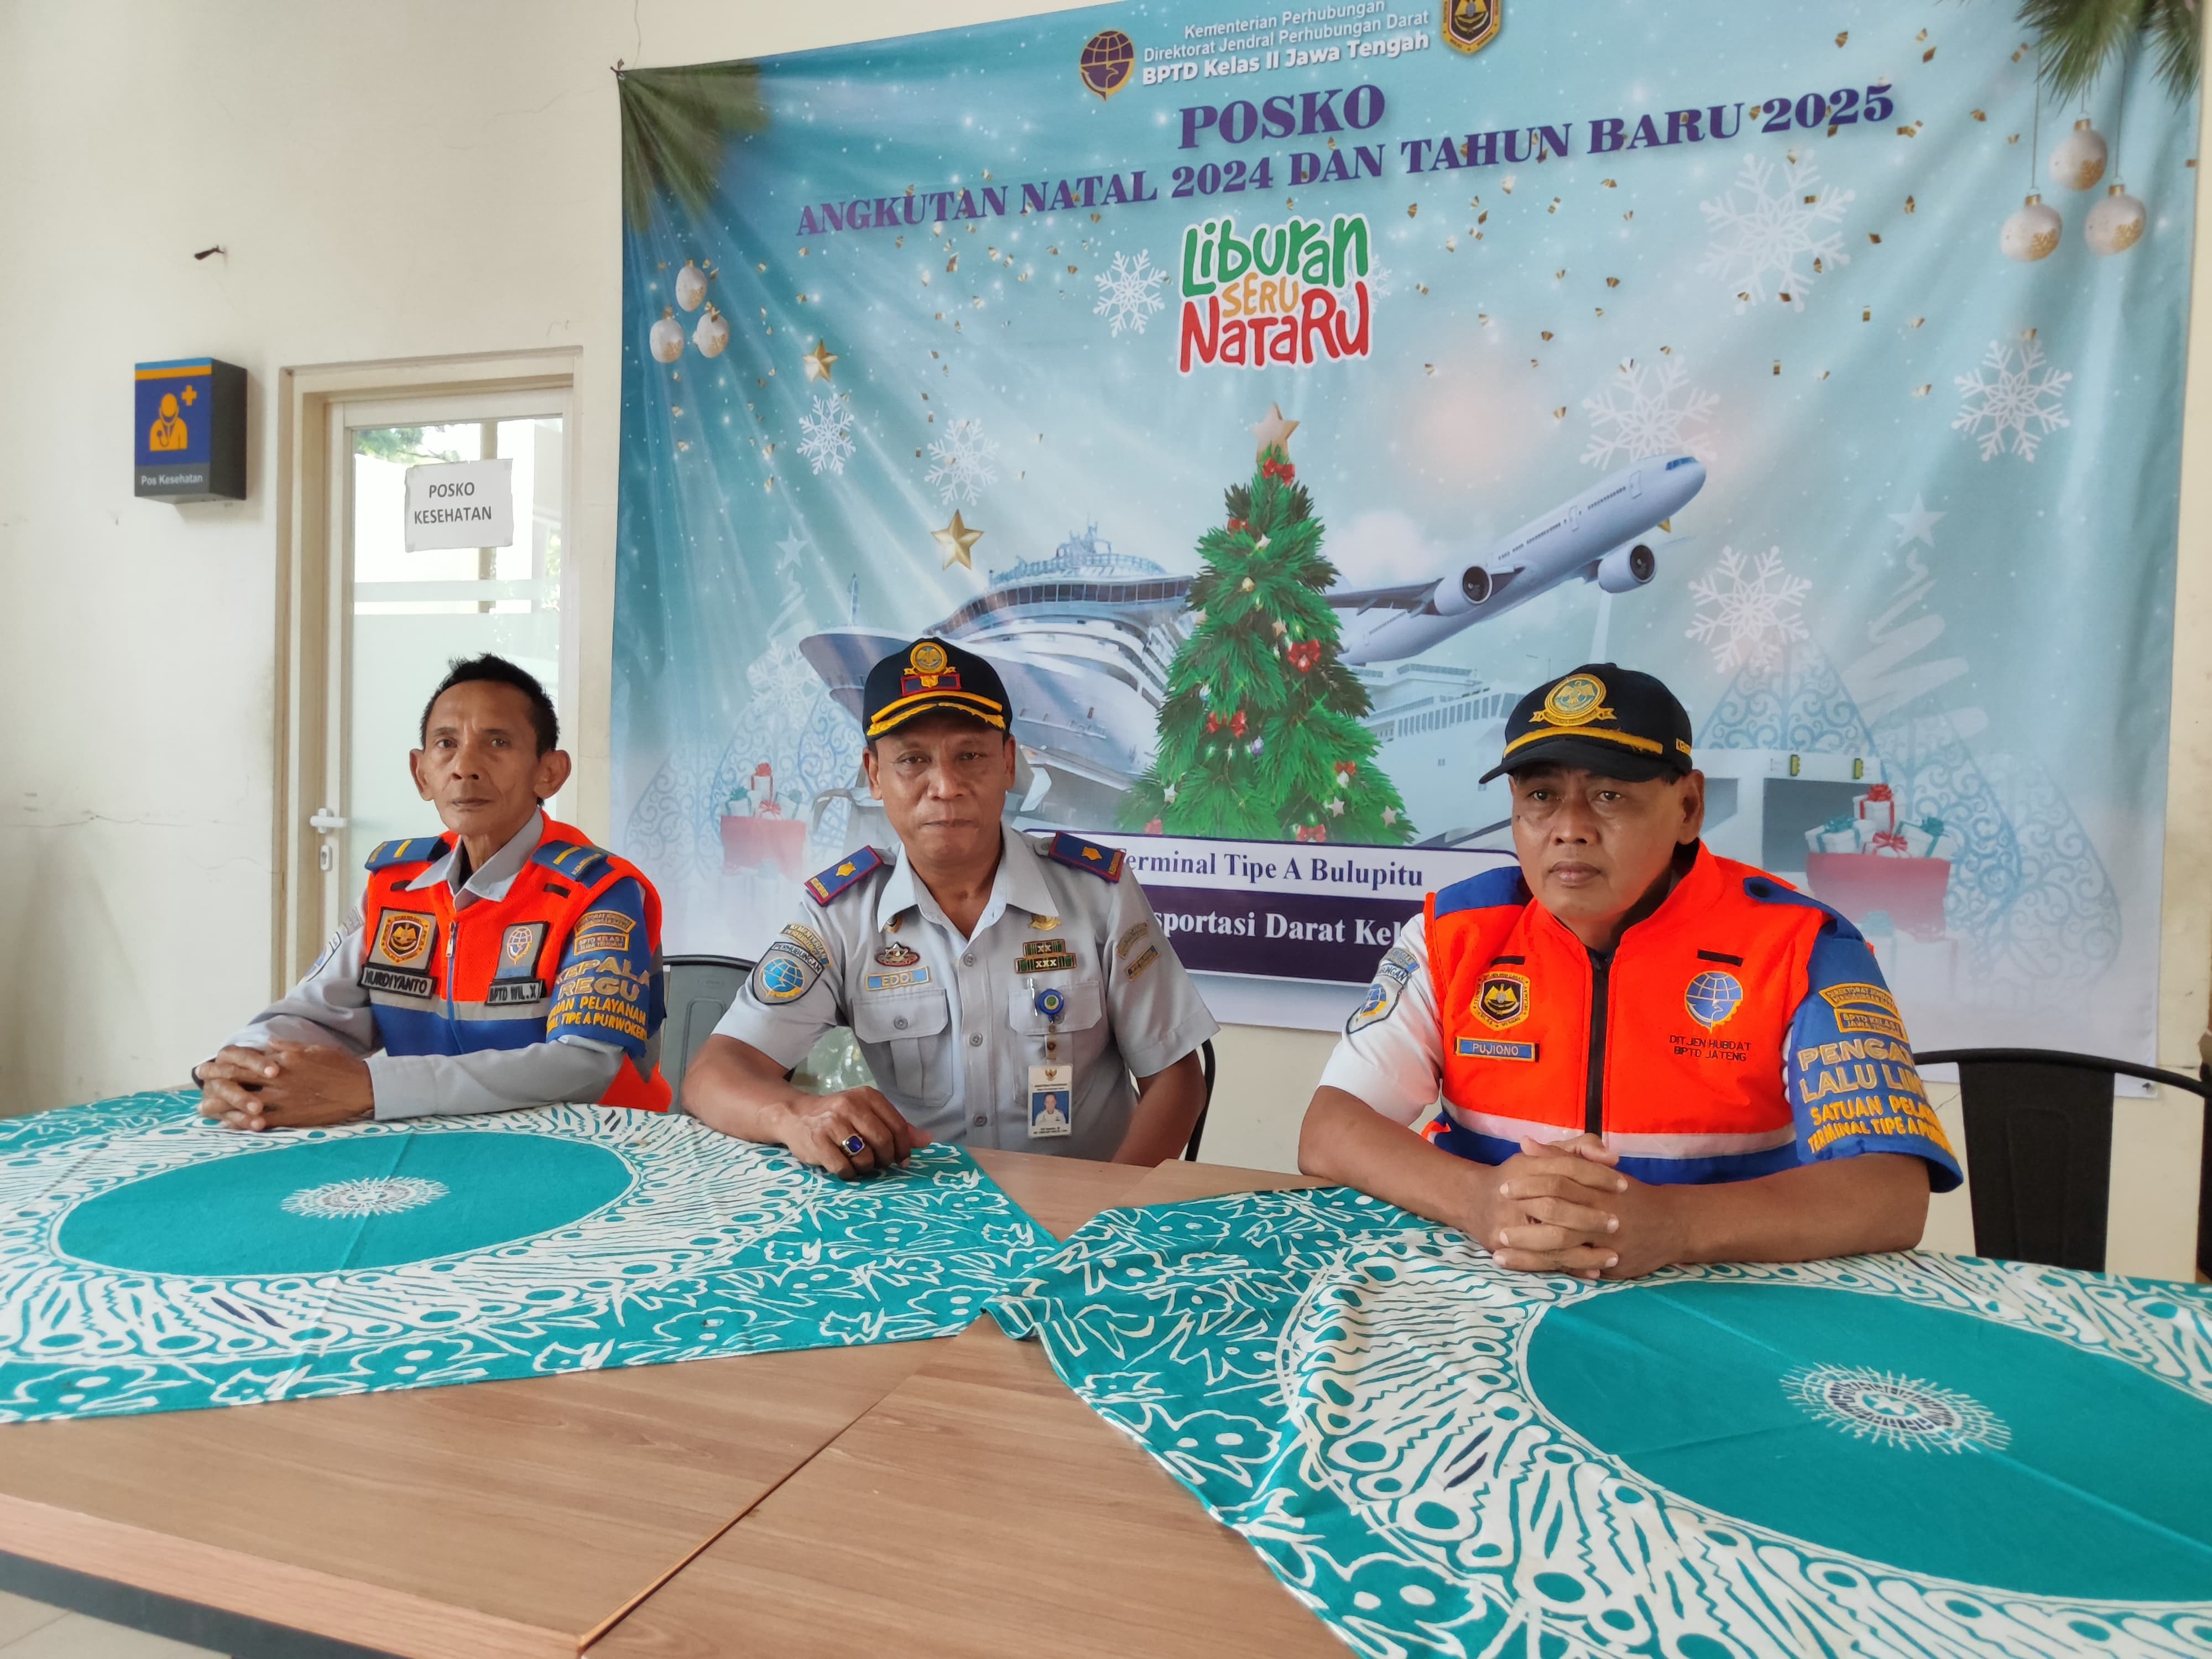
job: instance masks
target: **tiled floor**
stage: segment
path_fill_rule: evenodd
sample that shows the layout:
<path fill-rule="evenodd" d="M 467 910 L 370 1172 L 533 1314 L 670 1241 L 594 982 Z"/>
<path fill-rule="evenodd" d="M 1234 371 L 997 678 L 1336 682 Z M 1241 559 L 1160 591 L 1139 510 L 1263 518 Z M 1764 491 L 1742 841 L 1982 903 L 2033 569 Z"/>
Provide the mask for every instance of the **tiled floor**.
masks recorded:
<path fill-rule="evenodd" d="M 117 1626 L 0 1591 L 0 1659 L 222 1659 L 210 1650 Z"/>

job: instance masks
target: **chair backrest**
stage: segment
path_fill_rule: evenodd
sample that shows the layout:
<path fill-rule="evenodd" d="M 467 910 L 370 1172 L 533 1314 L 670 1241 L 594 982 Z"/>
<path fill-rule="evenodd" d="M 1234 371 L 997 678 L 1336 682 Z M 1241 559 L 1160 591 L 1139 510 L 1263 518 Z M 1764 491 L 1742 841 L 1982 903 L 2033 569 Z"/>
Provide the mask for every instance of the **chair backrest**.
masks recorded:
<path fill-rule="evenodd" d="M 1212 1042 L 1209 1038 L 1202 1045 L 1200 1050 L 1205 1092 L 1200 1111 L 1195 1121 L 1183 1156 L 1184 1161 L 1197 1161 L 1203 1133 L 1206 1127 L 1217 1075 L 1217 1060 Z"/>
<path fill-rule="evenodd" d="M 683 1109 L 683 1079 L 689 1065 L 734 1000 L 754 964 L 738 958 L 708 955 L 685 955 L 664 959 L 666 1018 L 662 1034 L 661 1069 L 673 1092 L 675 1109 Z"/>
<path fill-rule="evenodd" d="M 1919 1066 L 1955 1062 L 1959 1067 L 1976 1253 L 1984 1255 L 2102 1273 L 2106 1250 L 2115 1076 L 2124 1073 L 2205 1095 L 2203 1081 L 2124 1061 L 2061 1051 L 2027 1049 L 1960 1049 L 1917 1054 Z"/>

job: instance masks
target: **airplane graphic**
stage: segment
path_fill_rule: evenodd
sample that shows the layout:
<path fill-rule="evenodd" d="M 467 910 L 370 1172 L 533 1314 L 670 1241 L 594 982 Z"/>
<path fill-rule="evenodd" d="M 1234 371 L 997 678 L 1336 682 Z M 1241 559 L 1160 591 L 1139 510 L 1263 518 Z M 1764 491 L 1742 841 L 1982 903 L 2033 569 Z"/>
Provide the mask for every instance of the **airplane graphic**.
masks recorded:
<path fill-rule="evenodd" d="M 1656 574 L 1656 553 L 1643 538 L 1656 528 L 1663 530 L 1705 484 L 1706 471 L 1694 456 L 1653 456 L 1605 477 L 1587 491 L 1492 544 L 1474 559 L 1434 577 L 1395 586 L 1331 590 L 1328 601 L 1340 613 L 1340 656 L 1348 665 L 1367 665 L 1413 657 L 1479 621 L 1493 618 L 1577 576 L 1596 583 L 1606 593 L 1623 593 L 1648 584 Z"/>
<path fill-rule="evenodd" d="M 1150 764 L 1170 666 L 1190 626 L 1185 602 L 1192 581 L 1146 559 L 1115 552 L 1092 526 L 1046 557 L 993 573 L 993 586 L 927 630 L 989 659 L 1006 684 L 1028 774 L 1022 807 L 1070 823 L 1112 823 L 1115 803 Z M 1393 586 L 1332 589 L 1327 599 L 1339 614 L 1341 659 L 1357 667 L 1413 658 L 1449 637 L 1579 577 L 1612 595 L 1650 583 L 1658 563 L 1649 538 L 1699 492 L 1707 474 L 1692 455 L 1652 456 L 1604 477 L 1586 491 L 1432 576 Z M 904 635 L 851 624 L 807 635 L 799 647 L 836 701 L 859 719 L 866 675 L 875 662 L 906 644 Z"/>

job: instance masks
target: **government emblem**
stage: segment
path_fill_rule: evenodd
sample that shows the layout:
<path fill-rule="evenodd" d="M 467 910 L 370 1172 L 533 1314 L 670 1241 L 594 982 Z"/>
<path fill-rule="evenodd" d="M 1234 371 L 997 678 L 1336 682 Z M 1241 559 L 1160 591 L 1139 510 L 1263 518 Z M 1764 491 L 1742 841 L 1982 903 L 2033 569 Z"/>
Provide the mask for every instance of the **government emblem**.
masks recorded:
<path fill-rule="evenodd" d="M 1601 682 L 1590 674 L 1575 674 L 1556 684 L 1547 696 L 1543 708 L 1531 717 L 1531 724 L 1568 728 L 1579 727 L 1598 720 L 1615 719 L 1614 711 L 1602 704 L 1607 691 Z"/>
<path fill-rule="evenodd" d="M 416 913 L 386 912 L 380 927 L 378 948 L 381 958 L 395 965 L 406 966 L 416 961 L 427 952 L 434 932 L 430 918 Z"/>
<path fill-rule="evenodd" d="M 921 961 L 920 953 L 902 942 L 892 940 L 875 953 L 874 961 L 879 965 L 893 968 L 908 967 Z"/>
<path fill-rule="evenodd" d="M 1734 1016 L 1743 1001 L 1744 991 L 1741 982 L 1731 974 L 1714 969 L 1698 973 L 1686 987 L 1685 1000 L 1689 1014 L 1707 1030 L 1717 1027 Z"/>
<path fill-rule="evenodd" d="M 1136 59 L 1133 40 L 1126 32 L 1111 28 L 1093 35 L 1082 48 L 1078 71 L 1085 86 L 1104 100 L 1127 85 L 1133 72 Z"/>
<path fill-rule="evenodd" d="M 1471 55 L 1495 39 L 1502 24 L 1502 0 L 1442 0 L 1441 31 L 1448 45 Z"/>
<path fill-rule="evenodd" d="M 1477 1017 L 1494 1028 L 1503 1029 L 1516 1024 L 1527 1018 L 1530 1009 L 1530 982 L 1525 975 L 1507 971 L 1493 971 L 1484 977 L 1471 1006 Z"/>

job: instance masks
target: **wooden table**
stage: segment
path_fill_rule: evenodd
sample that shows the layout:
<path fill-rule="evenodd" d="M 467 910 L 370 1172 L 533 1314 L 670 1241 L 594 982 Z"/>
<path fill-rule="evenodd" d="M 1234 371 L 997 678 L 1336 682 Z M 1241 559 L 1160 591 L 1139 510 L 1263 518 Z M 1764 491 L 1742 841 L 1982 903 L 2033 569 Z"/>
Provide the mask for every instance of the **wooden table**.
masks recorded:
<path fill-rule="evenodd" d="M 1244 1540 L 1212 1520 L 1194 1497 L 1060 1383 L 1036 1342 L 1013 1343 L 987 1322 L 929 1353 L 915 1371 L 590 1649 L 591 1659 L 684 1659 L 726 1655 L 1068 1656 L 1336 1656 L 1344 1650 L 1327 1627 L 1283 1590 Z M 1318 1183 L 1296 1176 L 1175 1163 L 1149 1172 L 1121 1202 L 1140 1204 Z"/>
<path fill-rule="evenodd" d="M 131 1419 L 16 1425 L 0 1429 L 0 1551 L 253 1618 L 420 1659 L 570 1659 L 949 1342 L 941 1340 L 783 1353 Z M 1036 1219 L 1060 1237 L 1122 1197 L 1146 1172 L 1133 1167 L 978 1151 L 977 1161 Z"/>

